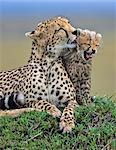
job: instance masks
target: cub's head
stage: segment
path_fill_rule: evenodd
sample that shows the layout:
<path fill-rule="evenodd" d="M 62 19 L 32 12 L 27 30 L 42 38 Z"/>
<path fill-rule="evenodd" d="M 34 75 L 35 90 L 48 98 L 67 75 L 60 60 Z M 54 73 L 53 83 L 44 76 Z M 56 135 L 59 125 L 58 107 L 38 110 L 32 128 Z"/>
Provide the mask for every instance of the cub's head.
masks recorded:
<path fill-rule="evenodd" d="M 36 40 L 36 42 L 38 46 L 39 49 L 53 53 L 57 54 L 55 55 L 60 55 L 62 52 L 64 48 L 74 48 L 75 46 L 76 45 L 72 42 L 76 39 L 75 31 L 74 33 L 75 29 L 75 28 L 71 26 L 71 25 L 67 19 L 63 17 L 56 17 L 51 19 L 38 24 L 38 25 L 34 31 L 26 33 L 25 35 L 30 38 Z"/>
<path fill-rule="evenodd" d="M 77 33 L 78 31 L 80 35 L 78 36 L 77 37 L 77 41 L 79 48 L 79 52 L 84 60 L 88 60 L 92 59 L 92 58 L 97 52 L 97 51 L 101 44 L 102 38 L 101 34 L 94 32 L 96 31 L 91 31 L 87 30 L 77 29 Z"/>

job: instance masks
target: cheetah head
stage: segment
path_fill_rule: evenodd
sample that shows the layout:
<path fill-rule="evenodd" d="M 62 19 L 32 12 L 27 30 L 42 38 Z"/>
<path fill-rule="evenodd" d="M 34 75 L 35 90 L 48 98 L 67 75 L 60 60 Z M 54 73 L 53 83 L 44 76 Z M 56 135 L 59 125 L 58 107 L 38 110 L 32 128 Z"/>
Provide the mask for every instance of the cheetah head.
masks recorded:
<path fill-rule="evenodd" d="M 68 19 L 67 19 L 63 17 L 56 17 L 51 19 L 38 24 L 38 25 L 34 31 L 26 33 L 25 35 L 28 37 L 37 41 L 38 48 L 44 51 L 51 52 L 51 53 L 56 55 L 57 57 L 63 54 L 63 50 L 69 48 L 73 48 L 77 45 L 74 42 L 76 38 L 75 31 L 74 33 L 75 29 L 69 22 Z"/>
<path fill-rule="evenodd" d="M 102 38 L 101 34 L 97 33 L 94 31 L 90 31 L 86 29 L 87 30 L 78 29 L 77 30 L 80 34 L 81 35 L 77 36 L 77 40 L 76 40 L 78 44 L 79 48 L 78 49 L 78 53 L 80 53 L 83 59 L 87 61 L 88 60 L 92 59 L 94 55 L 98 52 L 97 51 L 101 44 Z"/>

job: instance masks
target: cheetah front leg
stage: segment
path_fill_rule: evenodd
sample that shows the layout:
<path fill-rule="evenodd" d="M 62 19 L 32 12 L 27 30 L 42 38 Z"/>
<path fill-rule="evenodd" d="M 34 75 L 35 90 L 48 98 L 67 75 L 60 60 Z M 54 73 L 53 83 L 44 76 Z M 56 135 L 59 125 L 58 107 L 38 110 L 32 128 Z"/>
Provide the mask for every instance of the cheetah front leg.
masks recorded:
<path fill-rule="evenodd" d="M 32 108 L 33 108 L 39 111 L 45 111 L 54 117 L 60 117 L 61 115 L 61 111 L 54 105 L 50 103 L 45 100 L 38 100 L 40 101 L 36 100 L 30 100 L 25 103 L 25 107 Z"/>
<path fill-rule="evenodd" d="M 91 84 L 91 79 L 86 80 L 80 81 L 80 93 L 83 104 L 85 103 L 88 104 L 92 102 L 92 96 L 90 96 Z"/>
<path fill-rule="evenodd" d="M 20 114 L 24 112 L 37 111 L 42 112 L 40 111 L 45 111 L 54 117 L 59 117 L 61 116 L 61 112 L 56 106 L 51 104 L 45 100 L 38 100 L 40 101 L 36 100 L 29 100 L 28 102 L 27 100 L 24 106 L 25 108 L 16 109 L 12 110 L 8 110 L 2 111 L 1 109 L 0 114 L 0 116 L 9 116 L 16 117 L 20 115 Z"/>
<path fill-rule="evenodd" d="M 77 105 L 77 102 L 75 101 L 70 101 L 68 105 L 66 106 L 68 107 L 65 107 L 60 120 L 60 129 L 63 130 L 63 133 L 67 132 L 71 132 L 72 128 L 76 127 L 75 126 L 74 120 L 75 122 L 74 115 L 74 111 Z"/>

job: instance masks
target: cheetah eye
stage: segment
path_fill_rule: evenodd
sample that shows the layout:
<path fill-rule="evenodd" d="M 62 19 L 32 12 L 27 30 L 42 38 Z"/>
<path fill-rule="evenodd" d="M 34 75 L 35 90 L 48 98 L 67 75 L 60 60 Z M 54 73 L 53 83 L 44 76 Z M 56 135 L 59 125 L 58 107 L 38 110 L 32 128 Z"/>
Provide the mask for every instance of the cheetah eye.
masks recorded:
<path fill-rule="evenodd" d="M 86 45 L 90 46 L 92 45 L 88 44 Z"/>
<path fill-rule="evenodd" d="M 90 44 L 84 43 L 83 42 L 84 45 L 91 46 Z"/>
<path fill-rule="evenodd" d="M 96 47 L 99 47 L 99 45 L 96 45 Z"/>

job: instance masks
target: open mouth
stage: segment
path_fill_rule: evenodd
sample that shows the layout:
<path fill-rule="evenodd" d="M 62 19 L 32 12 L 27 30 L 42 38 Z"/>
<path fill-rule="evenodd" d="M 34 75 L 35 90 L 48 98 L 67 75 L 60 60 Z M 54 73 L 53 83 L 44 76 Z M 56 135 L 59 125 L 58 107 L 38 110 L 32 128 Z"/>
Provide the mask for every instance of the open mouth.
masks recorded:
<path fill-rule="evenodd" d="M 94 53 L 90 52 L 84 51 L 84 58 L 87 60 L 92 59 L 92 54 Z"/>

